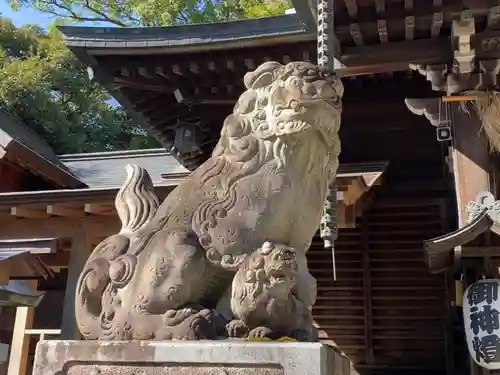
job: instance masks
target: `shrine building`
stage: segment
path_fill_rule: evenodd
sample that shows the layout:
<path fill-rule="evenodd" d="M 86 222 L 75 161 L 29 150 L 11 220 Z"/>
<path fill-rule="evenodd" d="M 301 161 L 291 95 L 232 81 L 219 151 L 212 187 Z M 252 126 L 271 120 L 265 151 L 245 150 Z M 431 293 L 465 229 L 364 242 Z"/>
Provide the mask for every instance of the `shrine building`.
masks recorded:
<path fill-rule="evenodd" d="M 500 7 L 489 0 L 337 0 L 332 3 L 330 50 L 336 74 L 341 77 L 345 88 L 340 135 L 342 149 L 337 177 L 339 234 L 333 252 L 324 248 L 319 232 L 308 254 L 309 268 L 318 281 L 318 299 L 312 311 L 322 342 L 338 347 L 351 361 L 351 374 L 411 375 L 418 373 L 450 375 L 486 372 L 471 361 L 465 340 L 462 310 L 463 292 L 468 285 L 484 277 L 498 277 L 500 242 L 491 207 L 499 193 L 497 154 L 483 128 L 484 121 L 468 103 L 468 96 L 497 89 L 500 57 Z M 60 27 L 69 48 L 81 62 L 88 66 L 91 77 L 105 86 L 126 112 L 160 141 L 164 149 L 108 153 L 54 156 L 54 165 L 62 165 L 58 177 L 46 178 L 42 189 L 13 189 L 0 193 L 0 241 L 29 241 L 44 239 L 47 250 L 37 256 L 54 276 L 28 275 L 14 277 L 33 280 L 34 289 L 47 292 L 45 298 L 37 308 L 3 309 L 11 319 L 0 328 L 11 350 L 7 375 L 29 374 L 30 356 L 39 337 L 79 338 L 74 317 L 75 280 L 94 245 L 120 229 L 113 199 L 125 177 L 124 165 L 136 162 L 150 172 L 158 195 L 164 198 L 174 187 L 209 157 L 218 139 L 223 121 L 244 89 L 243 75 L 265 61 L 318 61 L 317 5 L 305 0 L 294 0 L 295 14 L 222 23 L 149 28 Z M 23 243 L 22 252 L 33 253 L 32 247 Z M 36 176 L 44 176 L 41 166 Z"/>

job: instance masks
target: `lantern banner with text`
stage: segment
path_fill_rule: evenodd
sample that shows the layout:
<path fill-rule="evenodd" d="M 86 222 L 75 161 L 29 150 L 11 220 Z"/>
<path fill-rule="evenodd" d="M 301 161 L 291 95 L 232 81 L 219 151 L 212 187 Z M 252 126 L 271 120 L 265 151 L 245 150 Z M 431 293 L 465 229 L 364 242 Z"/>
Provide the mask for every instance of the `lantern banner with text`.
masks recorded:
<path fill-rule="evenodd" d="M 468 349 L 475 362 L 480 366 L 490 370 L 500 369 L 500 297 L 499 299 L 500 280 L 496 279 L 480 280 L 468 287 L 464 294 L 463 303 L 463 310 L 465 330 Z"/>

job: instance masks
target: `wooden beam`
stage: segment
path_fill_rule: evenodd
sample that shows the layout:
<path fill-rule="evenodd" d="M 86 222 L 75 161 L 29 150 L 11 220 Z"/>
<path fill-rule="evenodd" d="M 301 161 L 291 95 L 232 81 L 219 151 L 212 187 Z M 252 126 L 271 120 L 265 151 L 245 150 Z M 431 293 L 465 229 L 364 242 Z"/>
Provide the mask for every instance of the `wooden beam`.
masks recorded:
<path fill-rule="evenodd" d="M 485 258 L 500 257 L 500 246 L 488 246 L 484 247 L 474 246 L 463 246 L 461 255 L 462 259 L 467 258 Z"/>
<path fill-rule="evenodd" d="M 459 261 L 461 254 L 461 246 L 467 244 L 481 234 L 489 230 L 498 232 L 498 226 L 487 214 L 487 210 L 470 222 L 470 213 L 466 209 L 469 202 L 474 202 L 479 193 L 490 192 L 492 188 L 490 178 L 490 158 L 487 139 L 478 117 L 471 107 L 468 114 L 460 108 L 458 103 L 454 102 L 443 105 L 438 97 L 434 99 L 419 99 L 405 100 L 408 107 L 414 114 L 425 115 L 433 125 L 451 125 L 453 132 L 453 140 L 450 157 L 455 186 L 458 222 L 458 229 L 451 233 L 423 242 L 427 253 L 427 260 L 432 272 L 440 272 L 450 268 Z M 452 121 L 448 123 L 441 123 L 441 113 L 449 111 Z"/>
<path fill-rule="evenodd" d="M 96 203 L 101 204 L 105 201 L 108 205 L 113 203 L 119 188 L 114 188 L 96 189 L 88 189 L 90 188 L 78 189 L 34 191 L 18 192 L 0 193 L 0 210 L 8 209 L 10 214 L 12 206 L 17 208 L 28 207 L 33 208 L 38 206 L 42 203 L 44 205 L 55 205 L 75 204 Z M 155 187 L 155 193 L 160 199 L 164 199 L 179 183 L 184 178 L 185 174 L 181 173 L 178 180 L 175 175 L 171 175 L 172 181 L 166 181 L 165 185 Z M 42 211 L 47 216 L 45 206 Z M 39 216 L 37 213 L 35 216 Z"/>
<path fill-rule="evenodd" d="M 9 283 L 10 277 L 11 262 L 6 261 L 2 261 L 1 263 L 0 261 L 0 285 L 4 285 Z"/>
<path fill-rule="evenodd" d="M 250 71 L 251 71 L 256 69 L 256 65 L 253 59 L 247 58 L 245 58 L 244 63 L 245 63 L 245 67 Z"/>
<path fill-rule="evenodd" d="M 45 210 L 39 210 L 29 207 L 12 207 L 11 210 L 11 215 L 14 216 L 21 218 L 40 219 L 44 219 L 48 217 L 50 217 L 49 216 Z"/>
<path fill-rule="evenodd" d="M 382 43 L 383 44 L 388 42 L 388 36 L 387 21 L 385 20 L 378 20 L 377 23 L 377 28 L 380 41 L 380 43 Z"/>
<path fill-rule="evenodd" d="M 358 206 L 360 202 L 355 202 L 354 204 L 348 205 L 344 203 L 343 202 L 344 208 L 344 227 L 342 228 L 356 228 L 357 210 L 357 206 Z"/>
<path fill-rule="evenodd" d="M 347 191 L 344 192 L 344 200 L 345 204 L 349 205 L 353 205 L 369 188 L 366 184 L 362 176 L 351 180 L 347 188 Z"/>
<path fill-rule="evenodd" d="M 27 371 L 27 366 L 29 347 L 29 336 L 25 334 L 25 330 L 32 328 L 34 317 L 35 308 L 31 307 L 17 307 L 11 345 L 7 375 L 26 375 Z M 28 281 L 29 285 L 34 292 L 37 287 L 37 281 Z"/>
<path fill-rule="evenodd" d="M 47 208 L 47 214 L 54 216 L 80 218 L 85 216 L 85 213 L 83 209 L 74 208 L 72 207 L 68 207 L 61 205 L 48 205 Z"/>
<path fill-rule="evenodd" d="M 408 98 L 404 100 L 408 109 L 413 113 L 420 116 L 423 115 L 433 126 L 447 125 L 449 120 L 445 114 L 447 107 L 439 99 L 435 98 L 425 98 L 419 99 Z"/>
<path fill-rule="evenodd" d="M 407 70 L 410 64 L 436 64 L 444 62 L 450 62 L 453 56 L 448 38 L 437 37 L 439 38 L 421 39 L 408 41 L 385 43 L 381 45 L 376 45 L 346 48 L 341 58 L 341 62 L 346 66 L 339 71 L 344 76 L 373 73 L 386 71 Z M 386 29 L 386 25 L 380 23 L 378 30 L 382 33 Z"/>
<path fill-rule="evenodd" d="M 426 261 L 431 273 L 438 273 L 446 271 L 457 265 L 459 259 L 456 259 L 456 254 L 461 256 L 461 252 L 454 254 L 454 248 L 459 248 L 463 245 L 470 242 L 479 236 L 492 228 L 495 224 L 489 216 L 487 210 L 485 210 L 473 220 L 469 222 L 452 232 L 432 239 L 426 240 L 423 243 L 426 254 Z"/>
<path fill-rule="evenodd" d="M 359 46 L 363 46 L 364 44 L 362 33 L 358 23 L 352 23 L 350 26 L 350 33 L 351 37 L 356 45 Z"/>
<path fill-rule="evenodd" d="M 377 14 L 384 14 L 386 10 L 385 1 L 386 0 L 374 0 L 375 5 Z"/>
<path fill-rule="evenodd" d="M 70 258 L 70 252 L 68 251 L 58 251 L 58 252 L 51 254 L 43 254 L 39 255 L 40 260 L 48 267 L 51 268 L 64 268 L 68 267 Z"/>
<path fill-rule="evenodd" d="M 465 209 L 467 203 L 474 201 L 479 193 L 486 191 L 490 191 L 491 187 L 490 176 L 490 159 L 488 145 L 488 141 L 479 119 L 472 108 L 469 110 L 470 115 L 465 114 L 459 107 L 458 104 L 452 104 L 453 121 L 452 126 L 454 142 L 453 144 L 452 155 L 453 172 L 455 183 L 459 223 L 460 227 L 466 224 L 468 215 Z"/>
<path fill-rule="evenodd" d="M 157 83 L 147 80 L 143 78 L 134 77 L 114 76 L 112 84 L 118 88 L 123 88 L 121 87 L 136 89 L 140 89 L 159 92 L 164 93 L 168 93 L 173 91 L 169 84 L 165 82 Z"/>
<path fill-rule="evenodd" d="M 344 3 L 348 11 L 349 16 L 353 19 L 355 19 L 357 18 L 358 10 L 357 1 L 355 0 L 344 0 Z"/>
<path fill-rule="evenodd" d="M 0 220 L 0 239 L 25 238 L 42 237 L 65 238 L 71 237 L 80 230 L 84 230 L 96 237 L 105 237 L 119 232 L 121 226 L 117 216 L 88 216 L 83 218 L 72 218 L 50 217 L 44 220 L 36 219 L 22 219 Z"/>
<path fill-rule="evenodd" d="M 471 74 L 475 69 L 475 51 L 471 46 L 471 39 L 475 32 L 475 20 L 470 11 L 464 11 L 459 19 L 453 20 L 452 25 L 452 47 L 454 50 L 454 60 L 452 65 L 454 70 L 457 74 Z"/>
<path fill-rule="evenodd" d="M 405 36 L 406 40 L 413 40 L 414 38 L 415 21 L 415 17 L 413 16 L 408 16 L 406 17 L 405 18 Z"/>
<path fill-rule="evenodd" d="M 50 276 L 54 276 L 52 272 L 48 267 L 37 255 L 24 251 L 13 255 L 2 257 L 0 264 L 0 284 L 7 284 L 9 280 L 14 278 L 27 280 L 43 278 L 46 279 Z"/>
<path fill-rule="evenodd" d="M 443 23 L 443 13 L 441 12 L 436 12 L 438 13 L 434 13 L 432 18 L 431 25 L 431 36 L 434 37 L 438 37 L 440 34 Z"/>
<path fill-rule="evenodd" d="M 487 21 L 487 28 L 493 30 L 498 30 L 500 27 L 500 6 L 493 6 L 488 14 Z"/>
<path fill-rule="evenodd" d="M 383 173 L 379 172 L 368 172 L 362 174 L 362 177 L 366 186 L 370 187 L 380 185 L 382 184 L 382 179 Z"/>
<path fill-rule="evenodd" d="M 104 216 L 111 216 L 116 215 L 116 211 L 114 206 L 112 204 L 106 203 L 108 204 L 103 203 L 101 204 L 97 203 L 93 203 L 91 204 L 85 204 L 85 212 L 89 214 Z"/>
<path fill-rule="evenodd" d="M 471 107 L 468 115 L 460 108 L 458 103 L 442 104 L 439 98 L 430 98 L 428 99 L 406 99 L 405 102 L 410 111 L 418 115 L 423 115 L 435 126 L 450 124 L 444 113 L 450 111 L 451 115 L 454 140 L 451 155 L 457 200 L 459 226 L 463 226 L 467 221 L 468 215 L 465 209 L 467 203 L 475 200 L 479 192 L 490 191 L 491 187 L 490 180 L 490 161 L 487 137 L 482 129 L 481 122 Z"/>
<path fill-rule="evenodd" d="M 454 58 L 453 50 L 448 37 L 436 37 L 428 39 L 421 39 L 387 43 L 380 45 L 350 47 L 345 49 L 340 60 L 345 67 L 340 70 L 341 75 L 345 76 L 374 73 L 388 71 L 407 70 L 410 63 L 416 65 L 423 64 L 432 65 L 451 64 Z M 500 58 L 500 48 L 495 47 L 500 43 L 500 30 L 488 30 L 482 33 L 474 34 L 472 28 L 470 20 L 466 20 L 465 29 L 460 30 L 465 33 L 466 28 L 470 33 L 470 51 L 474 51 L 477 60 L 490 60 Z M 439 13 L 434 13 L 431 24 L 431 33 L 438 36 L 443 23 L 443 15 Z M 378 20 L 377 28 L 381 42 L 386 40 L 384 35 L 388 25 L 385 20 Z M 455 27 L 458 39 L 458 22 Z M 468 53 L 465 49 L 460 53 Z M 461 56 L 456 54 L 455 58 Z"/>

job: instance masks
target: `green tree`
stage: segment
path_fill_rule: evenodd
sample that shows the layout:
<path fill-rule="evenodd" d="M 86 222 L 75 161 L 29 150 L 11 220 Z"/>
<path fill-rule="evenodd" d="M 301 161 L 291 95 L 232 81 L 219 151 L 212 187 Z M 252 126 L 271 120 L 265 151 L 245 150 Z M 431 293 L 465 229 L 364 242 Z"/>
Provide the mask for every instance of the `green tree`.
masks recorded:
<path fill-rule="evenodd" d="M 134 148 L 157 147 L 158 143 L 128 117 L 120 107 L 112 104 L 110 95 L 99 85 L 89 79 L 86 68 L 71 53 L 66 47 L 57 29 L 53 27 L 46 31 L 37 26 L 27 25 L 19 28 L 14 26 L 10 20 L 0 17 L 0 109 L 16 116 L 46 140 L 58 153 L 88 152 Z"/>
<path fill-rule="evenodd" d="M 50 14 L 58 18 L 67 19 L 80 22 L 95 22 L 120 26 L 163 26 L 194 23 L 206 23 L 246 18 L 251 18 L 283 14 L 285 10 L 291 7 L 291 0 L 105 0 L 6 0 L 14 10 L 27 7 Z"/>

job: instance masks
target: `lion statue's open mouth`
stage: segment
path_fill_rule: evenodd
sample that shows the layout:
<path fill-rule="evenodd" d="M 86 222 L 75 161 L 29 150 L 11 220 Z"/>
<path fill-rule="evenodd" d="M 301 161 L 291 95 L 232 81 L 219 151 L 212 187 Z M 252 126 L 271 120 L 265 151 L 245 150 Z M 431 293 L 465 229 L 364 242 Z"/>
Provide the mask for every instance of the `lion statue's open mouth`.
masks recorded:
<path fill-rule="evenodd" d="M 256 98 L 248 103 L 239 103 L 243 114 L 253 111 L 254 127 L 266 136 L 282 137 L 313 130 L 319 135 L 322 143 L 329 147 L 333 146 L 339 125 L 337 120 L 342 92 L 341 84 L 313 64 L 303 63 L 291 63 L 284 66 L 274 62 L 264 64 L 253 72 L 249 73 L 245 76 L 245 82 L 254 92 Z M 242 95 L 241 99 L 245 101 L 250 98 Z"/>

